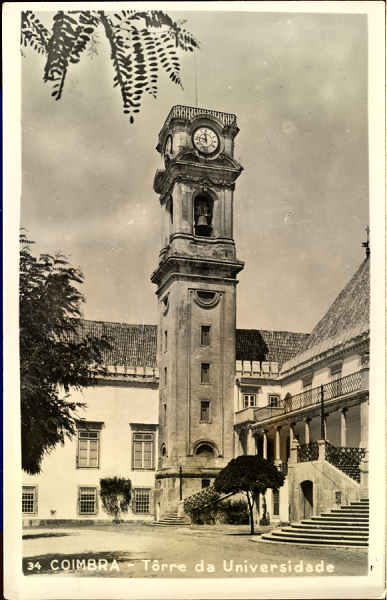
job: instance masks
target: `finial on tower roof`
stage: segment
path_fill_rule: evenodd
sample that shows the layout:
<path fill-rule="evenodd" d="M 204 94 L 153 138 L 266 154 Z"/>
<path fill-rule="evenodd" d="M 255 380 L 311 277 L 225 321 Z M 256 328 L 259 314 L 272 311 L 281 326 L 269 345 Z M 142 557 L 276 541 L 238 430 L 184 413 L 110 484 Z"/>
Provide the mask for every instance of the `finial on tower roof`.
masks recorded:
<path fill-rule="evenodd" d="M 362 242 L 362 248 L 363 246 L 366 250 L 366 257 L 367 259 L 370 255 L 370 247 L 369 234 L 370 230 L 369 226 L 366 226 L 365 229 L 367 237 L 367 240 L 364 242 Z"/>

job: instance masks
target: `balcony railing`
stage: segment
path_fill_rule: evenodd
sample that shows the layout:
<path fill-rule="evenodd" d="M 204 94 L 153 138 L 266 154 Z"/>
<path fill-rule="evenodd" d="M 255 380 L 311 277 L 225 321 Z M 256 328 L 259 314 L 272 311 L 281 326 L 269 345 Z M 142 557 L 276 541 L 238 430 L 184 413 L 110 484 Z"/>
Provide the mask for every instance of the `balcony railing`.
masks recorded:
<path fill-rule="evenodd" d="M 312 388 L 303 392 L 284 399 L 284 412 L 287 413 L 306 407 L 319 404 L 321 403 L 322 393 L 324 401 L 326 401 L 346 395 L 363 389 L 362 373 L 360 371 L 351 374 L 318 387 Z"/>
<path fill-rule="evenodd" d="M 278 415 L 283 414 L 284 410 L 282 403 L 278 406 L 274 406 L 270 405 L 254 409 L 254 421 L 261 421 Z"/>
<path fill-rule="evenodd" d="M 212 116 L 216 118 L 225 126 L 229 126 L 236 125 L 236 115 L 234 114 L 202 108 L 180 105 L 176 105 L 172 107 L 172 108 L 165 122 L 165 126 L 168 126 L 169 122 L 174 118 L 190 119 L 198 115 L 206 114 Z"/>

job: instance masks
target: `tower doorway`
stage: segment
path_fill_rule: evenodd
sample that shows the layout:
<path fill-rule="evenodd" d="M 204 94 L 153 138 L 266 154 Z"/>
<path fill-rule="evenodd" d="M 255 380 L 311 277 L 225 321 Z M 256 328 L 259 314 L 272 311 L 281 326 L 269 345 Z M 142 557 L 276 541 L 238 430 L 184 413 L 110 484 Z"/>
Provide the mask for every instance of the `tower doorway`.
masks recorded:
<path fill-rule="evenodd" d="M 303 514 L 303 518 L 310 518 L 313 514 L 313 482 L 309 480 L 306 480 L 301 483 L 301 500 L 302 504 L 301 509 L 301 514 Z"/>

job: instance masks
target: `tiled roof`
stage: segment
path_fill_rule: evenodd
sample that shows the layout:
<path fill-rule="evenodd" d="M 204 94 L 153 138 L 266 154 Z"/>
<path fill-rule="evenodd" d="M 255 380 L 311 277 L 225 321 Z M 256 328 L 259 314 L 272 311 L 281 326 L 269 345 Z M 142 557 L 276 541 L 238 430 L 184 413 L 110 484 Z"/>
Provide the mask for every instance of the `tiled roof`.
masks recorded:
<path fill-rule="evenodd" d="M 273 331 L 250 329 L 236 329 L 236 360 L 277 362 L 281 365 L 295 355 L 308 338 L 310 334 L 281 331 Z"/>
<path fill-rule="evenodd" d="M 369 264 L 369 259 L 365 259 L 349 282 L 342 290 L 323 317 L 317 324 L 304 344 L 300 349 L 298 354 L 288 363 L 283 366 L 283 371 L 292 368 L 314 356 L 361 335 L 369 330 L 370 281 Z"/>
<path fill-rule="evenodd" d="M 104 361 L 106 366 L 122 365 L 133 366 L 141 366 L 156 367 L 157 349 L 157 325 L 134 325 L 123 323 L 108 322 L 85 320 L 80 320 L 80 326 L 83 334 L 99 337 L 103 335 L 107 337 L 111 346 L 110 350 L 104 353 Z"/>
<path fill-rule="evenodd" d="M 83 335 L 107 336 L 112 349 L 104 353 L 104 361 L 107 366 L 119 365 L 136 366 L 148 366 L 153 368 L 157 366 L 157 325 L 143 325 L 85 320 L 80 320 L 81 331 Z M 236 329 L 236 360 L 260 361 L 277 362 L 281 364 L 295 355 L 301 344 L 305 342 L 309 334 L 288 332 L 258 330 Z"/>

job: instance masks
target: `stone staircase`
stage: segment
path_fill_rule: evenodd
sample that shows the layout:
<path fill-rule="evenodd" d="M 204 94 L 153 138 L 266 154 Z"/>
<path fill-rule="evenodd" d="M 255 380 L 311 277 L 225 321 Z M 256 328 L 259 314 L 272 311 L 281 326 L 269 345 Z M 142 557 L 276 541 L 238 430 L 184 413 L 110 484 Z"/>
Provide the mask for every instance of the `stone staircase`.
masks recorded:
<path fill-rule="evenodd" d="M 184 516 L 178 516 L 176 509 L 175 511 L 167 513 L 160 519 L 157 521 L 153 521 L 152 526 L 183 526 L 189 524 L 190 522 L 189 518 Z"/>
<path fill-rule="evenodd" d="M 337 509 L 333 509 L 326 513 L 303 520 L 299 523 L 295 523 L 288 526 L 277 529 L 262 535 L 261 539 L 267 542 L 279 542 L 292 544 L 367 547 L 368 546 L 369 526 L 369 503 L 368 499 L 362 499 L 358 502 L 353 502 L 348 506 L 342 506 Z"/>

